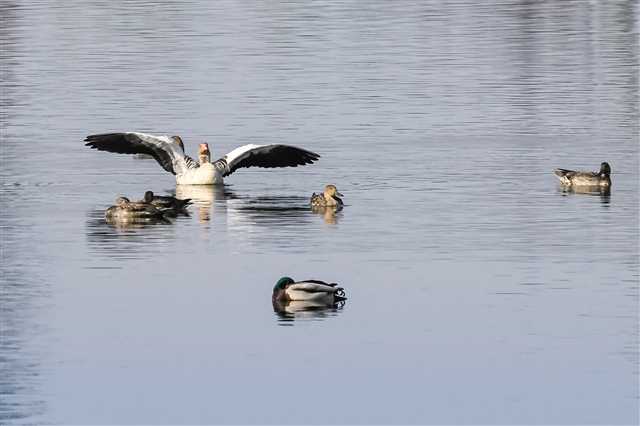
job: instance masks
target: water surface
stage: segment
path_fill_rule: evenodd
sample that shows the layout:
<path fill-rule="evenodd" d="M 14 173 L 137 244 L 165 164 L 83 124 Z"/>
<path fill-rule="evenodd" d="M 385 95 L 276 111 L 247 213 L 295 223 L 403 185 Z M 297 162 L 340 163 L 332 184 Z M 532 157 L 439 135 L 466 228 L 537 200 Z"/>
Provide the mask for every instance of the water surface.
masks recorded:
<path fill-rule="evenodd" d="M 129 2 L 119 5 L 97 2 L 5 2 L 1 7 L 1 37 L 2 273 L 0 419 L 6 424 L 263 423 L 638 424 L 638 202 L 638 2 L 455 2 Z M 224 188 L 179 187 L 153 160 L 99 152 L 82 147 L 86 134 L 130 130 L 181 135 L 191 155 L 199 142 L 209 142 L 215 158 L 244 143 L 290 143 L 320 153 L 317 165 L 279 170 L 242 169 L 230 176 Z M 103 212 L 119 194 L 139 199 L 148 190 L 195 199 L 190 213 L 167 224 L 116 228 L 103 222 Z M 271 303 L 271 288 L 282 275 L 337 281 L 347 289 L 349 301 L 333 309 L 277 313 Z M 613 166 L 613 189 L 609 195 L 563 192 L 551 172 L 555 167 L 597 169 L 605 159 Z M 316 214 L 307 208 L 307 196 L 333 182 L 345 196 L 346 207 L 336 214 Z"/>

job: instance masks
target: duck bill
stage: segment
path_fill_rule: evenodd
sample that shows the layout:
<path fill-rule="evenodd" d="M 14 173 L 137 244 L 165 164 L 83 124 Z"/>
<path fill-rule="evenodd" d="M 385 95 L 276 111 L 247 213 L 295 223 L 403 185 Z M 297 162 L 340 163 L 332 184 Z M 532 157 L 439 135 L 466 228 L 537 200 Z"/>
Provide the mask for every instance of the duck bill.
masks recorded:
<path fill-rule="evenodd" d="M 336 195 L 340 197 L 344 197 L 345 196 L 341 193 L 336 191 Z"/>

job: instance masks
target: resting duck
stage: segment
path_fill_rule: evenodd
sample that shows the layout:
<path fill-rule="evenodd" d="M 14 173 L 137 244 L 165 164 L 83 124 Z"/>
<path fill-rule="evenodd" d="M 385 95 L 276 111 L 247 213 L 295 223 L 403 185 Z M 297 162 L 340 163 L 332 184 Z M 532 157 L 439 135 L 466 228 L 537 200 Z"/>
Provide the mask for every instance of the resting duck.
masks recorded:
<path fill-rule="evenodd" d="M 175 175 L 177 184 L 196 185 L 223 185 L 223 178 L 229 175 L 239 168 L 258 167 L 268 168 L 283 167 L 293 167 L 312 163 L 320 158 L 318 154 L 293 146 L 277 144 L 265 145 L 248 144 L 237 148 L 215 162 L 211 162 L 209 147 L 207 143 L 200 144 L 198 162 L 185 154 L 182 139 L 178 136 L 157 136 L 135 132 L 88 135 L 85 139 L 86 146 L 103 151 L 128 154 L 144 154 L 151 155 L 166 171 Z"/>
<path fill-rule="evenodd" d="M 606 162 L 601 162 L 600 172 L 589 172 L 575 171 L 564 169 L 556 169 L 554 172 L 562 184 L 568 186 L 581 186 L 604 187 L 611 187 L 611 181 L 610 176 L 611 170 L 610 165 Z"/>
<path fill-rule="evenodd" d="M 272 301 L 313 301 L 327 303 L 332 303 L 346 300 L 344 289 L 341 287 L 337 287 L 337 283 L 327 283 L 323 281 L 315 280 L 308 280 L 299 282 L 295 282 L 291 277 L 281 277 L 273 288 Z"/>
<path fill-rule="evenodd" d="M 338 197 L 343 197 L 343 195 L 337 191 L 337 189 L 335 185 L 330 184 L 325 186 L 323 193 L 319 194 L 313 193 L 311 197 L 310 202 L 312 207 L 334 207 L 343 206 L 343 200 Z"/>
<path fill-rule="evenodd" d="M 157 219 L 163 218 L 163 214 L 165 213 L 165 209 L 159 209 L 152 205 L 145 202 L 131 202 L 127 197 L 118 197 L 116 200 L 116 205 L 110 207 L 106 210 L 105 215 L 106 219 L 112 220 Z"/>
<path fill-rule="evenodd" d="M 154 207 L 166 209 L 171 209 L 177 212 L 186 210 L 184 209 L 191 204 L 191 198 L 184 199 L 180 199 L 170 196 L 160 196 L 156 195 L 151 191 L 145 191 L 143 202 L 153 205 Z"/>

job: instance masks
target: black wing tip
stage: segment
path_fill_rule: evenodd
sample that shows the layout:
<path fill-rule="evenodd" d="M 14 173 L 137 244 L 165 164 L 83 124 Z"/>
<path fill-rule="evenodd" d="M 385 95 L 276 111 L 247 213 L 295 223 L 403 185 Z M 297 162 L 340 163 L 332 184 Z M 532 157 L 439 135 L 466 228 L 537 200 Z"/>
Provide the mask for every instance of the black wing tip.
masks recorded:
<path fill-rule="evenodd" d="M 110 132 L 108 133 L 92 134 L 85 137 L 84 141 L 89 141 L 103 139 L 107 137 L 122 136 L 126 134 L 123 132 Z"/>

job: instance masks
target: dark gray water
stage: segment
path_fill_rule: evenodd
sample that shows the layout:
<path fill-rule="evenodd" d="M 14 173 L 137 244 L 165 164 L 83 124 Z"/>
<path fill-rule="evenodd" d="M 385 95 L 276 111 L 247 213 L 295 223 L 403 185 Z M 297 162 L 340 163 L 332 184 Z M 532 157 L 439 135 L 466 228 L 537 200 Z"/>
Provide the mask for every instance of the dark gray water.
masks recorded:
<path fill-rule="evenodd" d="M 0 421 L 7 424 L 242 423 L 638 423 L 639 199 L 638 3 L 633 1 L 383 2 L 146 2 L 4 2 L 0 6 L 1 63 L 2 252 Z M 178 188 L 178 196 L 195 198 L 189 217 L 136 229 L 106 225 L 102 212 L 120 194 L 140 199 L 145 190 L 175 193 L 174 179 L 152 160 L 92 151 L 82 145 L 86 134 L 130 130 L 182 135 L 190 153 L 207 140 L 215 158 L 244 143 L 290 143 L 322 154 L 317 165 L 294 169 L 237 171 L 222 189 Z M 338 281 L 347 289 L 349 301 L 336 309 L 278 314 L 271 305 L 271 289 L 282 275 Z M 563 193 L 551 172 L 555 167 L 595 169 L 606 159 L 613 167 L 611 195 Z M 333 182 L 345 196 L 346 208 L 334 216 L 315 214 L 306 207 L 308 195 Z"/>

